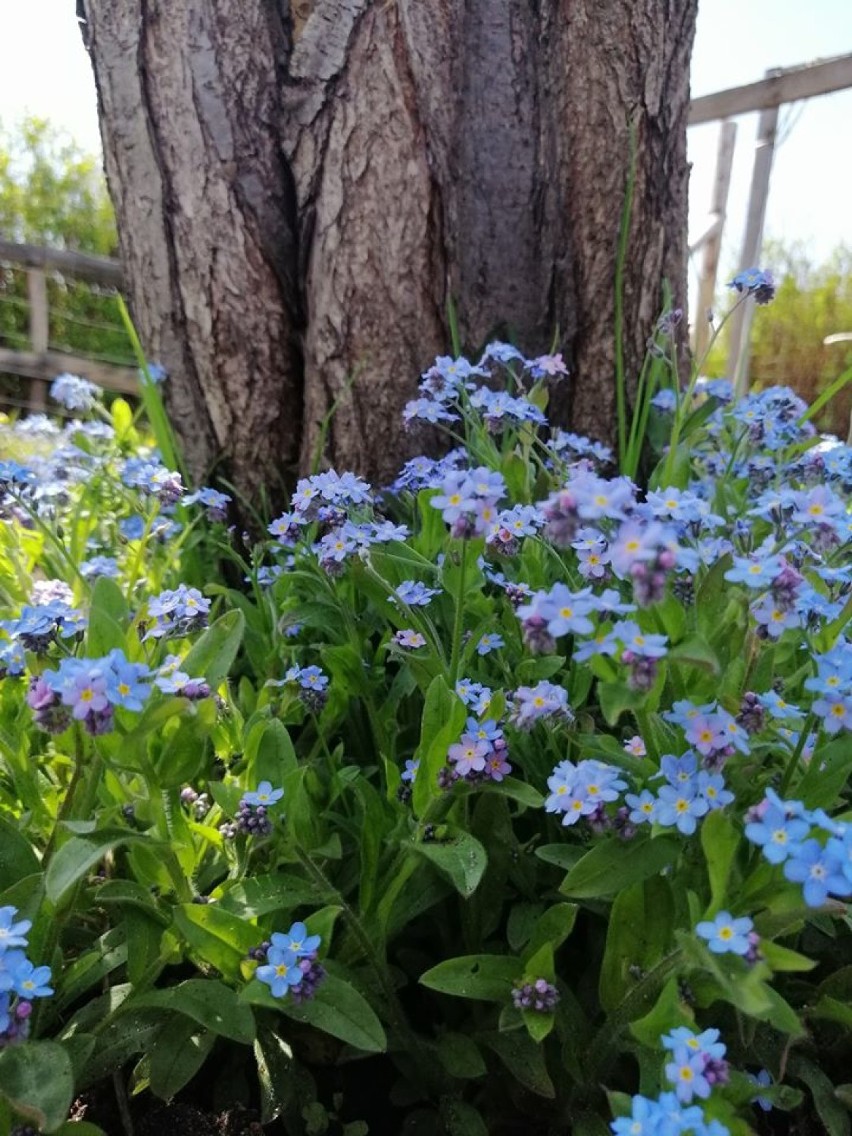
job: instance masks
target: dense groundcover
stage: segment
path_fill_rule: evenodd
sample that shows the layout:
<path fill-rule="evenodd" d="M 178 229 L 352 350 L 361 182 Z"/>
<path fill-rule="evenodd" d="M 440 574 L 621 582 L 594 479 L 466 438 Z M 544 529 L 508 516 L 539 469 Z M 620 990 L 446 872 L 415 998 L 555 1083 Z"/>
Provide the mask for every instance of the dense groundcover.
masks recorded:
<path fill-rule="evenodd" d="M 789 390 L 766 389 L 732 405 L 728 383 L 664 386 L 668 321 L 660 322 L 633 431 L 623 422 L 620 472 L 605 446 L 546 426 L 548 389 L 567 380 L 558 355 L 528 360 L 507 344 L 492 344 L 477 363 L 442 357 L 425 374 L 405 417 L 445 429 L 454 447 L 442 460 L 415 459 L 381 492 L 350 474 L 324 470 L 304 480 L 259 544 L 229 526 L 227 494 L 185 490 L 157 414 L 158 452 L 141 420 L 120 400 L 107 411 L 87 383 L 63 377 L 53 393 L 79 420 L 32 419 L 3 428 L 0 612 L 0 1120 L 50 1132 L 199 1131 L 317 1134 L 654 1134 L 850 1131 L 852 818 L 847 791 L 852 759 L 852 651 L 845 635 L 852 608 L 852 450 L 817 437 L 807 408 Z M 637 454 L 645 434 L 659 442 L 656 469 L 642 482 Z"/>

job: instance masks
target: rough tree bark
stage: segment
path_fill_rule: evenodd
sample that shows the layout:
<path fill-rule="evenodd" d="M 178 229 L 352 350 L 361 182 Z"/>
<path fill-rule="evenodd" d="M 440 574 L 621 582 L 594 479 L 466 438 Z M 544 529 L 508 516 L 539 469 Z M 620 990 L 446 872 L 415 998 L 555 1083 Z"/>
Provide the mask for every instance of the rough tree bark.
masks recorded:
<path fill-rule="evenodd" d="M 329 460 L 381 479 L 393 473 L 409 450 L 398 416 L 422 369 L 447 348 L 446 303 L 455 300 L 464 344 L 475 349 L 496 331 L 538 354 L 557 340 L 571 366 L 570 417 L 575 429 L 610 438 L 614 427 L 615 262 L 634 132 L 637 156 L 624 296 L 624 356 L 628 375 L 637 372 L 666 278 L 679 302 L 685 293 L 687 75 L 698 0 L 303 0 L 290 11 L 285 0 L 80 0 L 98 88 L 107 174 L 118 217 L 121 247 L 133 308 L 147 350 L 170 370 L 169 403 L 193 474 L 206 478 L 217 464 L 248 493 L 310 463 L 329 407 L 344 393 L 325 440 Z"/>

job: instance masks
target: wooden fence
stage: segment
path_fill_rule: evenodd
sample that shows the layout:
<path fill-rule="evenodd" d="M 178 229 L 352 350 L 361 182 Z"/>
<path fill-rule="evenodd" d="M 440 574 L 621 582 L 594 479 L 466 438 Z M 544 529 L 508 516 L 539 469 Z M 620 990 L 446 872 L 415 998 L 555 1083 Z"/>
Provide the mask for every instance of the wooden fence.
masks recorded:
<path fill-rule="evenodd" d="M 12 347 L 0 343 L 0 374 L 15 375 L 30 381 L 26 398 L 14 399 L 0 395 L 0 400 L 23 410 L 37 411 L 45 409 L 47 385 L 61 372 L 70 372 L 86 378 L 107 390 L 130 395 L 138 394 L 137 368 L 107 357 L 84 354 L 57 343 L 51 338 L 51 314 L 48 301 L 48 276 L 55 274 L 66 280 L 79 280 L 113 292 L 120 290 L 123 282 L 121 267 L 118 261 L 70 251 L 52 249 L 0 240 L 0 266 L 8 273 L 24 273 L 26 278 L 26 307 L 28 327 L 28 342 L 26 346 Z M 121 323 L 97 325 L 109 330 L 121 332 Z M 20 302 L 0 295 L 0 302 L 15 303 Z"/>
<path fill-rule="evenodd" d="M 714 181 L 707 228 L 690 247 L 690 252 L 702 251 L 696 311 L 693 315 L 693 350 L 696 357 L 701 358 L 707 345 L 710 329 L 706 314 L 713 307 L 719 259 L 736 138 L 737 126 L 728 120 L 733 116 L 759 111 L 752 176 L 745 228 L 738 267 L 740 271 L 757 265 L 760 258 L 780 105 L 852 88 L 852 55 L 844 55 L 798 67 L 771 70 L 763 80 L 692 100 L 688 125 L 693 126 L 715 121 L 721 122 Z M 754 303 L 740 306 L 732 316 L 729 327 L 728 376 L 733 380 L 738 397 L 747 392 L 749 383 L 749 345 Z"/>

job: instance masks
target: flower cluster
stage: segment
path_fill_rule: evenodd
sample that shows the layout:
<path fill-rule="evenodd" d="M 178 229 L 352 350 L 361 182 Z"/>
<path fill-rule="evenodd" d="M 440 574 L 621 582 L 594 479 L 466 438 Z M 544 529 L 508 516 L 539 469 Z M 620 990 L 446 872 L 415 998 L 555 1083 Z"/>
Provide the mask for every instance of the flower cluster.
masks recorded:
<path fill-rule="evenodd" d="M 675 1086 L 675 1093 L 679 1102 L 688 1105 L 694 1098 L 705 1099 L 710 1096 L 713 1086 L 726 1083 L 729 1077 L 728 1063 L 725 1059 L 726 1047 L 719 1039 L 719 1029 L 708 1029 L 697 1035 L 686 1027 L 678 1027 L 661 1039 L 664 1048 L 671 1052 L 671 1059 L 665 1067 L 666 1078 Z"/>
<path fill-rule="evenodd" d="M 62 599 L 57 598 L 33 605 L 23 605 L 17 618 L 0 621 L 0 627 L 12 642 L 19 644 L 21 648 L 39 655 L 45 654 L 58 638 L 69 639 L 84 629 L 85 621 L 81 612 Z"/>
<path fill-rule="evenodd" d="M 50 387 L 50 397 L 69 410 L 86 412 L 91 410 L 95 405 L 101 394 L 100 388 L 82 377 L 67 373 L 63 373 L 55 378 Z"/>
<path fill-rule="evenodd" d="M 593 759 L 586 759 L 574 764 L 569 760 L 563 760 L 555 768 L 547 783 L 550 793 L 545 802 L 547 812 L 562 814 L 562 824 L 566 826 L 573 825 L 582 818 L 602 819 L 605 814 L 603 806 L 618 799 L 619 792 L 627 787 L 619 769 Z"/>
<path fill-rule="evenodd" d="M 439 493 L 432 497 L 430 503 L 432 507 L 441 510 L 443 520 L 449 525 L 452 536 L 456 538 L 468 538 L 478 535 L 486 535 L 497 520 L 497 503 L 508 493 L 501 473 L 486 467 L 478 467 L 473 469 L 452 470 L 446 474 Z"/>
<path fill-rule="evenodd" d="M 512 992 L 512 1002 L 515 1008 L 519 1010 L 548 1014 L 554 1013 L 559 1000 L 559 992 L 555 985 L 542 976 L 531 981 L 523 979 L 514 985 Z"/>
<path fill-rule="evenodd" d="M 525 686 L 518 687 L 510 696 L 511 715 L 510 720 L 517 728 L 526 731 L 531 730 L 536 722 L 546 720 L 570 723 L 573 718 L 565 688 L 554 684 L 546 680 L 542 680 L 533 687 Z"/>
<path fill-rule="evenodd" d="M 301 667 L 294 663 L 285 673 L 284 680 L 270 680 L 266 685 L 273 686 L 283 686 L 295 683 L 298 687 L 299 698 L 308 710 L 314 713 L 319 713 L 327 701 L 328 695 L 329 678 L 318 666 L 312 665 Z"/>
<path fill-rule="evenodd" d="M 273 830 L 273 823 L 267 812 L 284 796 L 284 789 L 274 788 L 269 780 L 258 783 L 257 790 L 245 792 L 240 801 L 234 825 L 225 825 L 220 828 L 224 835 L 231 837 L 238 833 L 249 836 L 263 837 L 269 835 Z"/>
<path fill-rule="evenodd" d="M 782 864 L 785 878 L 802 885 L 804 900 L 809 907 L 821 907 L 832 896 L 844 899 L 852 895 L 852 825 L 831 819 L 822 809 L 808 809 L 798 800 L 782 800 L 772 789 L 767 789 L 764 800 L 749 812 L 745 829 L 747 839 L 761 848 L 765 858 L 773 865 Z"/>
<path fill-rule="evenodd" d="M 287 933 L 273 933 L 268 943 L 258 951 L 253 952 L 253 957 L 261 956 L 259 965 L 255 973 L 258 980 L 269 986 L 273 996 L 279 998 L 288 995 L 297 1003 L 311 999 L 325 976 L 325 970 L 318 961 L 318 951 L 322 941 L 319 935 L 310 935 L 304 922 L 295 922 Z"/>
<path fill-rule="evenodd" d="M 208 520 L 212 523 L 221 523 L 227 520 L 227 508 L 232 499 L 229 495 L 209 487 L 203 487 L 185 496 L 182 503 L 186 506 L 197 504 L 203 505 Z"/>
<path fill-rule="evenodd" d="M 815 654 L 814 659 L 818 673 L 804 682 L 804 688 L 818 694 L 811 707 L 813 713 L 822 719 L 822 728 L 830 735 L 838 734 L 841 729 L 852 730 L 852 643 L 841 636 L 835 647 L 823 654 Z"/>
<path fill-rule="evenodd" d="M 28 943 L 27 935 L 32 925 L 30 920 L 17 920 L 18 910 L 13 906 L 0 907 L 0 1048 L 25 1040 L 29 1031 L 29 1019 L 34 999 L 53 995 L 53 990 L 48 984 L 51 978 L 50 966 L 35 967 L 25 954 Z"/>
<path fill-rule="evenodd" d="M 499 782 L 512 771 L 508 758 L 508 746 L 502 728 L 493 718 L 480 722 L 474 717 L 469 717 L 460 741 L 450 746 L 447 755 L 447 764 L 439 773 L 439 783 L 445 788 L 460 780 L 475 783 L 489 780 Z"/>
<path fill-rule="evenodd" d="M 694 834 L 699 820 L 712 810 L 720 808 L 734 800 L 733 794 L 726 788 L 721 774 L 700 768 L 696 754 L 689 750 L 681 756 L 665 755 L 660 760 L 660 773 L 666 782 L 655 795 L 647 788 L 636 794 L 626 794 L 625 801 L 630 810 L 629 819 L 634 826 L 646 823 L 675 828 L 684 835 Z"/>
<path fill-rule="evenodd" d="M 181 584 L 175 589 L 166 590 L 148 600 L 145 639 L 176 638 L 183 638 L 207 626 L 210 609 L 210 600 L 204 597 L 198 589 Z"/>
<path fill-rule="evenodd" d="M 129 662 L 121 649 L 116 648 L 103 658 L 90 659 L 64 658 L 56 670 L 46 670 L 40 675 L 31 676 L 26 700 L 33 712 L 36 724 L 51 733 L 61 733 L 74 721 L 80 721 L 90 735 L 99 735 L 113 730 L 115 710 L 119 708 L 135 711 L 141 711 L 151 692 L 151 686 L 146 680 L 152 676 L 146 664 Z"/>
<path fill-rule="evenodd" d="M 529 360 L 509 344 L 491 343 L 476 366 L 462 358 L 438 357 L 432 367 L 425 371 L 419 385 L 420 397 L 407 402 L 402 418 L 408 427 L 419 421 L 434 425 L 459 421 L 462 415 L 480 423 L 490 434 L 499 434 L 508 427 L 528 423 L 544 426 L 546 419 L 540 407 L 525 393 L 524 385 L 527 378 L 537 381 L 547 377 L 558 378 L 568 373 L 561 355 L 548 355 Z M 477 385 L 474 379 L 496 377 L 500 368 L 517 390 L 517 395 L 508 390 L 495 390 L 487 385 Z"/>
<path fill-rule="evenodd" d="M 729 1136 L 729 1129 L 716 1119 L 707 1120 L 700 1105 L 682 1105 L 675 1092 L 662 1093 L 656 1100 L 638 1094 L 632 1098 L 630 1115 L 616 1118 L 610 1125 L 615 1136 L 677 1136 L 681 1133 L 688 1133 L 692 1136 Z"/>
<path fill-rule="evenodd" d="M 164 507 L 168 508 L 179 503 L 184 495 L 184 488 L 180 474 L 167 468 L 158 461 L 147 458 L 130 458 L 125 461 L 121 474 L 122 483 L 129 488 L 136 489 L 157 499 Z"/>

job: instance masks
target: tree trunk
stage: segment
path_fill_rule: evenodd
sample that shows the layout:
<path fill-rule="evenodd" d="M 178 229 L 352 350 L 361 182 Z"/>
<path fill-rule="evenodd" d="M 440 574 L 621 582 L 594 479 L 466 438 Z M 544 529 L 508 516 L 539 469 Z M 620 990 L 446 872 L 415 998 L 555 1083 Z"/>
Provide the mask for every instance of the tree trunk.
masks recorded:
<path fill-rule="evenodd" d="M 623 291 L 623 351 L 626 374 L 636 377 L 667 279 L 680 305 L 685 297 L 688 71 L 697 0 L 326 0 L 294 6 L 293 17 L 269 0 L 84 0 L 86 28 L 98 88 L 104 149 L 133 309 L 149 354 L 168 368 L 170 408 L 194 476 L 206 479 L 217 465 L 243 492 L 274 491 L 282 476 L 310 466 L 319 445 L 332 463 L 384 480 L 412 450 L 399 418 L 422 370 L 448 346 L 447 301 L 455 302 L 464 345 L 476 351 L 495 333 L 538 355 L 557 343 L 572 369 L 567 408 L 573 427 L 599 438 L 614 436 L 617 246 L 635 139 L 634 183 Z"/>

